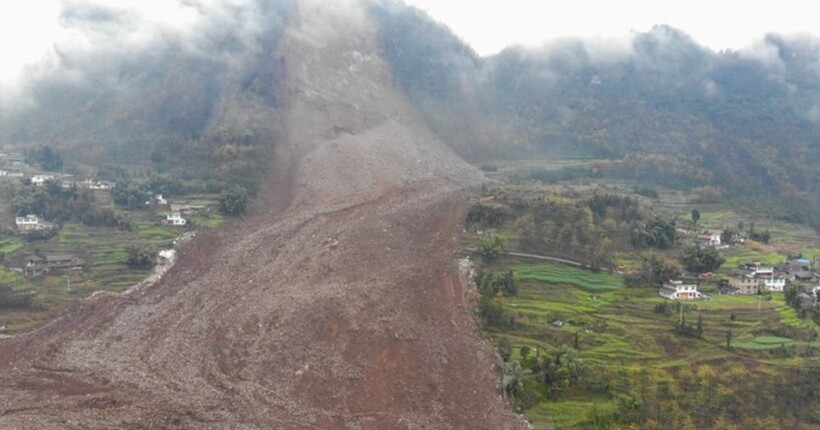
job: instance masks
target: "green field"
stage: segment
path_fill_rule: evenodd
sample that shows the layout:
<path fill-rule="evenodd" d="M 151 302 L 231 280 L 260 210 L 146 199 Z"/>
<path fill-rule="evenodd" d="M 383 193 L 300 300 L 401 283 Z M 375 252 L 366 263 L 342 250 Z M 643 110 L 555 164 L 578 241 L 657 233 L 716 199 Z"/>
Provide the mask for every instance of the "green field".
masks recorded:
<path fill-rule="evenodd" d="M 11 254 L 17 251 L 25 246 L 25 244 L 22 240 L 15 238 L 5 238 L 0 241 L 0 253 L 5 254 L 3 255 Z"/>
<path fill-rule="evenodd" d="M 653 288 L 624 288 L 621 277 L 608 273 L 595 273 L 562 264 L 530 264 L 512 263 L 511 267 L 519 279 L 517 296 L 497 299 L 505 310 L 515 315 L 517 323 L 514 329 L 506 330 L 491 329 L 493 337 L 507 337 L 516 349 L 515 357 L 520 358 L 520 348 L 527 344 L 535 354 L 552 351 L 562 345 L 577 345 L 583 360 L 591 369 L 613 373 L 632 366 L 672 370 L 701 363 L 716 363 L 740 358 L 768 363 L 772 360 L 787 360 L 768 355 L 755 355 L 775 353 L 784 348 L 790 351 L 805 343 L 793 338 L 770 334 L 776 332 L 800 334 L 813 327 L 813 323 L 799 319 L 793 309 L 785 305 L 781 294 L 768 299 L 753 296 L 715 296 L 711 299 L 688 304 L 682 316 L 690 325 L 700 318 L 704 330 L 701 339 L 676 334 L 675 327 L 682 315 L 673 308 L 665 313 L 658 313 L 655 308 L 664 301 Z M 591 399 L 585 396 L 571 396 L 560 401 L 547 400 L 538 385 L 531 381 L 525 384 L 533 397 L 539 400 L 524 413 L 538 429 L 571 428 L 588 424 L 595 408 L 600 412 L 612 411 L 615 397 Z M 725 349 L 726 330 L 733 331 L 732 349 Z M 811 347 L 820 349 L 820 343 L 814 342 Z"/>
<path fill-rule="evenodd" d="M 748 341 L 742 342 L 737 342 L 733 343 L 733 347 L 737 348 L 753 350 L 761 350 L 772 349 L 782 347 L 789 347 L 794 346 L 796 340 L 777 336 L 758 336 Z"/>
<path fill-rule="evenodd" d="M 12 254 L 7 257 L 7 261 L 17 261 L 19 265 L 29 255 L 35 252 L 46 254 L 72 254 L 86 262 L 84 270 L 70 273 L 61 273 L 24 280 L 18 273 L 12 283 L 36 293 L 35 298 L 41 309 L 26 311 L 3 311 L 0 315 L 0 325 L 6 325 L 10 331 L 23 331 L 58 315 L 75 300 L 86 297 L 97 291 L 122 291 L 140 282 L 149 274 L 151 270 L 133 270 L 126 265 L 128 247 L 134 245 L 139 246 L 168 247 L 180 232 L 164 226 L 155 226 L 139 223 L 135 231 L 122 231 L 107 227 L 90 227 L 80 224 L 70 223 L 64 225 L 58 234 L 48 241 L 31 243 L 19 248 Z"/>
<path fill-rule="evenodd" d="M 578 287 L 593 292 L 607 291 L 623 287 L 623 279 L 607 272 L 599 272 L 597 273 L 563 264 L 555 263 L 542 263 L 535 265 L 524 265 L 512 267 L 521 280 L 526 280 L 539 281 L 548 283 L 568 285 Z"/>

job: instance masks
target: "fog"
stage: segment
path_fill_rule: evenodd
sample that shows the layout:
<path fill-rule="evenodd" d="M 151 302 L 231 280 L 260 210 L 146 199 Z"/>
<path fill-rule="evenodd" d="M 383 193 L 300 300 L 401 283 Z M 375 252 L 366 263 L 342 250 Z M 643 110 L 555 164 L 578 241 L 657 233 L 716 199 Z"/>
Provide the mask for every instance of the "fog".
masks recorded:
<path fill-rule="evenodd" d="M 100 86 L 115 88 L 130 69 L 159 61 L 169 52 L 205 59 L 237 74 L 260 50 L 265 37 L 275 27 L 284 25 L 280 9 L 291 0 L 171 0 L 160 2 L 133 0 L 43 0 L 34 5 L 15 6 L 13 14 L 0 14 L 0 25 L 15 34 L 0 42 L 6 57 L 0 69 L 0 108 L 6 112 L 38 106 L 32 91 L 45 85 Z M 688 67 L 710 68 L 717 57 L 733 55 L 741 59 L 762 64 L 775 76 L 786 80 L 787 61 L 800 67 L 801 73 L 820 77 L 819 44 L 815 37 L 807 35 L 769 35 L 740 50 L 717 52 L 698 43 L 683 31 L 661 24 L 649 30 L 619 37 L 580 37 L 555 39 L 534 47 L 516 46 L 510 50 L 544 68 L 539 73 L 547 80 L 554 80 L 555 76 L 585 67 L 605 67 L 630 62 L 645 70 L 679 74 Z M 334 13 L 362 18 L 366 10 L 361 1 L 352 0 L 334 1 L 302 1 L 302 7 L 334 8 Z M 705 78 L 698 86 L 703 92 L 713 95 L 721 93 L 720 83 Z M 324 38 L 346 29 L 326 23 Z M 784 44 L 793 50 L 784 54 Z M 800 57 L 785 59 L 784 55 Z"/>
<path fill-rule="evenodd" d="M 4 51 L 10 53 L 0 71 L 0 104 L 7 109 L 13 106 L 31 106 L 34 101 L 29 97 L 32 88 L 45 82 L 78 85 L 99 84 L 101 80 L 111 84 L 127 63 L 138 63 L 146 57 L 154 57 L 170 49 L 178 50 L 188 55 L 207 57 L 210 61 L 219 61 L 230 67 L 239 67 L 244 59 L 254 54 L 259 48 L 259 41 L 269 27 L 282 24 L 273 11 L 272 3 L 253 0 L 173 0 L 165 2 L 142 2 L 138 0 L 127 0 L 115 2 L 98 0 L 64 0 L 59 2 L 44 1 L 40 8 L 22 7 L 12 15 L 6 15 L 2 22 L 20 20 L 30 23 L 30 27 L 20 26 L 17 41 L 3 43 L 23 47 Z M 31 42 L 23 44 L 20 39 Z"/>

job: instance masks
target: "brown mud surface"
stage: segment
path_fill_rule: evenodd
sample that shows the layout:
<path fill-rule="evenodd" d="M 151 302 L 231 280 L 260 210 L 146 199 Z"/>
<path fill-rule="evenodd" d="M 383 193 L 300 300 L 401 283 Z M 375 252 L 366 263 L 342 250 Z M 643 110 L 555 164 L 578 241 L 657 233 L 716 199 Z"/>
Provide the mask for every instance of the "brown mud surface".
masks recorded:
<path fill-rule="evenodd" d="M 286 61 L 288 104 L 280 119 L 284 131 L 277 148 L 273 169 L 256 214 L 221 231 L 201 235 L 181 248 L 176 265 L 156 283 L 126 295 L 104 295 L 83 301 L 56 321 L 36 331 L 0 341 L 0 429 L 175 428 L 346 429 L 488 429 L 524 428 L 502 399 L 494 354 L 479 336 L 467 309 L 454 253 L 465 191 L 481 178 L 423 125 L 393 85 L 387 66 L 379 56 L 371 23 L 365 13 L 316 1 L 300 1 L 296 23 L 289 28 L 276 54 Z"/>

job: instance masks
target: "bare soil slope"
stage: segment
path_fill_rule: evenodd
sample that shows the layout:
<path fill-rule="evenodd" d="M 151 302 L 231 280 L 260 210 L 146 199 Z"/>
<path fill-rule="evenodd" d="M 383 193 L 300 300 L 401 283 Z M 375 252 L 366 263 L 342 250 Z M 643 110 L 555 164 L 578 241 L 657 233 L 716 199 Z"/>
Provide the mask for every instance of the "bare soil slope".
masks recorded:
<path fill-rule="evenodd" d="M 464 189 L 478 182 L 480 176 L 435 138 L 391 84 L 391 76 L 374 43 L 373 27 L 361 7 L 330 6 L 318 0 L 300 1 L 297 22 L 289 29 L 279 49 L 288 73 L 288 106 L 282 118 L 285 130 L 259 214 L 217 234 L 201 235 L 182 250 L 178 263 L 157 284 L 120 296 L 103 296 L 85 301 L 55 323 L 28 335 L 0 340 L 0 428 L 93 428 L 482 429 L 521 428 L 521 423 L 507 410 L 499 392 L 493 354 L 477 335 L 463 299 L 463 287 L 452 252 L 461 214 L 458 202 Z"/>

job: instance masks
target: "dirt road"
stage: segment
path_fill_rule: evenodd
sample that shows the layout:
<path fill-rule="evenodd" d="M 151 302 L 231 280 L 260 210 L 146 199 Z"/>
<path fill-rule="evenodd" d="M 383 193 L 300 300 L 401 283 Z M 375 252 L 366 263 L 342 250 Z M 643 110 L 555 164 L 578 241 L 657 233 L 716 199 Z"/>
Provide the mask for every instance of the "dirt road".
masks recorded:
<path fill-rule="evenodd" d="M 44 329 L 12 339 L 0 339 L 0 428 L 29 429 L 154 428 L 365 429 L 492 429 L 523 428 L 501 399 L 494 354 L 478 335 L 464 304 L 455 255 L 463 192 L 481 178 L 428 130 L 393 86 L 387 66 L 379 56 L 371 24 L 361 8 L 335 7 L 316 0 L 299 2 L 297 21 L 287 32 L 276 55 L 287 61 L 288 103 L 282 118 L 284 129 L 272 173 L 257 214 L 218 233 L 202 234 L 180 250 L 177 264 L 158 283 L 125 296 L 103 296 L 87 300 Z"/>

